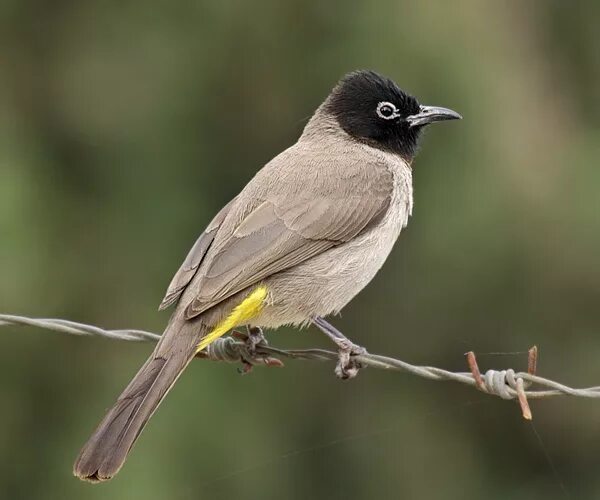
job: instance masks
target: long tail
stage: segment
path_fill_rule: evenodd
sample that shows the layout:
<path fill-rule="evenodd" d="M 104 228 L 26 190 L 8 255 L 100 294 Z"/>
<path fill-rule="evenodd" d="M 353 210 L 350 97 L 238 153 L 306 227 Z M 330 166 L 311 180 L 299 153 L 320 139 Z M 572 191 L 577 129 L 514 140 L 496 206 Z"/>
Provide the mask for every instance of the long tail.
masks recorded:
<path fill-rule="evenodd" d="M 182 372 L 194 356 L 198 343 L 206 331 L 198 322 L 185 322 L 181 320 L 175 320 L 170 323 L 153 353 L 123 392 L 115 404 L 108 412 L 88 441 L 81 450 L 73 469 L 74 474 L 81 479 L 96 482 L 109 480 L 118 472 L 124 463 L 129 452 L 145 425 Z"/>

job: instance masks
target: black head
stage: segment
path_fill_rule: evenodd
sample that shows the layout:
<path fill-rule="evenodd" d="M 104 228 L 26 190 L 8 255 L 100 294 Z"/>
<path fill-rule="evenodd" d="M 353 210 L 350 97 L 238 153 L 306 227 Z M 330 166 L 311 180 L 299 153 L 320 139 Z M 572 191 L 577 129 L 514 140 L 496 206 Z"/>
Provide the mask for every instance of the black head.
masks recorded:
<path fill-rule="evenodd" d="M 332 91 L 325 104 L 325 110 L 333 115 L 344 130 L 355 139 L 370 143 L 380 148 L 399 154 L 410 161 L 416 154 L 419 136 L 424 126 L 435 121 L 461 118 L 458 113 L 444 108 L 424 106 L 420 105 L 416 98 L 404 92 L 391 80 L 371 71 L 356 71 L 345 76 Z"/>

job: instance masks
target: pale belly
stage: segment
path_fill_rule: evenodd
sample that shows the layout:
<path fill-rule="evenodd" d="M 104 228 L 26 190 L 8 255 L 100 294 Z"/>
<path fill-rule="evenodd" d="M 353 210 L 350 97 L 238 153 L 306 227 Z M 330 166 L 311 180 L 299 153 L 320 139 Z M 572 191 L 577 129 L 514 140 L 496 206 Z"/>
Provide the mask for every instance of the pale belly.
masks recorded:
<path fill-rule="evenodd" d="M 325 316 L 339 311 L 370 282 L 387 258 L 393 245 L 392 237 L 381 237 L 384 241 L 376 242 L 374 235 L 361 241 L 357 241 L 334 248 L 304 264 L 271 277 L 266 282 L 269 292 L 269 300 L 262 312 L 253 322 L 257 326 L 269 327 L 273 328 L 285 324 L 300 324 L 308 322 L 313 316 Z"/>

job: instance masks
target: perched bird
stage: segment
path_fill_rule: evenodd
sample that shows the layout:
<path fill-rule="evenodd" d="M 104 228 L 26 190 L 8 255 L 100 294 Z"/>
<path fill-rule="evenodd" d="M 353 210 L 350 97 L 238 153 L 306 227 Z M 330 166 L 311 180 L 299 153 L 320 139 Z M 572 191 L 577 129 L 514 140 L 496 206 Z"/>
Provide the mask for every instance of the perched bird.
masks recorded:
<path fill-rule="evenodd" d="M 314 324 L 335 341 L 341 351 L 336 373 L 343 377 L 354 376 L 357 368 L 350 355 L 363 351 L 322 318 L 338 312 L 367 285 L 384 263 L 402 229 L 406 226 L 413 204 L 411 167 L 423 128 L 432 122 L 462 118 L 455 112 L 445 108 L 420 105 L 416 98 L 402 91 L 394 82 L 371 71 L 356 71 L 342 78 L 311 118 L 298 141 L 264 166 L 234 199 L 221 209 L 193 246 L 171 283 L 160 309 L 178 303 L 166 329 L 152 354 L 120 396 L 83 448 L 74 465 L 74 474 L 81 479 L 97 482 L 110 479 L 118 472 L 143 428 L 162 400 L 195 355 L 236 326 L 247 325 L 256 333 L 258 328 Z"/>

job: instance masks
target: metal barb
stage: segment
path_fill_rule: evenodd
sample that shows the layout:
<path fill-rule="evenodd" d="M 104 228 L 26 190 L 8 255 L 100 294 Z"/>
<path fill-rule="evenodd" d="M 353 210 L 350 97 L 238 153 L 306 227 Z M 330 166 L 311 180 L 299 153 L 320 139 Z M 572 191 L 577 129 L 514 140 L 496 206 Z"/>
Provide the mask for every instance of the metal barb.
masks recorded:
<path fill-rule="evenodd" d="M 496 395 L 504 399 L 513 399 L 516 397 L 520 405 L 523 418 L 527 420 L 532 420 L 532 414 L 525 389 L 526 384 L 522 376 L 515 374 L 514 370 L 488 370 L 484 377 L 481 373 L 477 362 L 475 353 L 472 350 L 466 353 L 467 363 L 477 389 L 488 394 Z M 528 375 L 535 376 L 537 360 L 537 347 L 533 346 L 528 352 Z M 529 381 L 526 385 L 530 385 Z"/>
<path fill-rule="evenodd" d="M 538 349 L 536 345 L 534 345 L 529 349 L 528 354 L 528 373 L 535 376 L 537 369 L 538 353 Z"/>
<path fill-rule="evenodd" d="M 467 363 L 471 373 L 476 383 L 476 387 L 483 392 L 487 392 L 486 387 L 480 372 L 477 362 L 475 354 L 472 350 L 466 353 Z"/>

